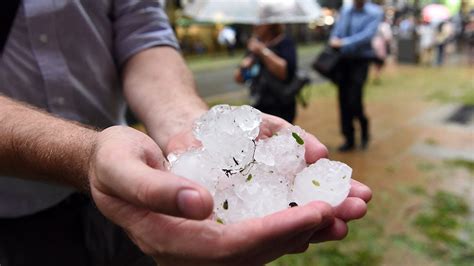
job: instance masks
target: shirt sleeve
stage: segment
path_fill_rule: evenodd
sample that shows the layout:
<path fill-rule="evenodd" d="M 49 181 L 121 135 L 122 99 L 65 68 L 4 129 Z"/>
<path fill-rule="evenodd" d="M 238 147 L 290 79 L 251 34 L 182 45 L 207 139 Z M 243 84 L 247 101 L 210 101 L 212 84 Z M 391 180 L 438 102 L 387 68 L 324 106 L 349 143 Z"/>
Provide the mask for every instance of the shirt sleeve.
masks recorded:
<path fill-rule="evenodd" d="M 346 37 L 342 39 L 342 46 L 341 50 L 343 53 L 350 50 L 354 50 L 358 46 L 366 43 L 370 43 L 372 39 L 375 35 L 377 31 L 379 25 L 383 18 L 383 14 L 375 14 L 371 16 L 365 28 L 361 31 L 353 35 Z"/>
<path fill-rule="evenodd" d="M 286 81 L 287 81 L 291 80 L 294 76 L 296 71 L 297 63 L 296 49 L 293 41 L 287 37 L 286 37 L 277 48 L 275 52 L 276 52 L 278 56 L 279 56 L 285 60 L 287 64 L 287 76 Z"/>
<path fill-rule="evenodd" d="M 346 10 L 341 10 L 338 18 L 334 26 L 331 31 L 330 38 L 342 38 L 343 36 L 343 31 L 342 33 L 343 26 L 345 23 L 344 19 L 345 11 Z"/>
<path fill-rule="evenodd" d="M 113 24 L 115 36 L 114 38 L 115 46 L 115 54 L 120 67 L 133 55 L 145 49 L 156 46 L 170 46 L 179 49 L 179 45 L 176 38 L 167 16 L 158 0 L 115 0 L 113 10 Z"/>

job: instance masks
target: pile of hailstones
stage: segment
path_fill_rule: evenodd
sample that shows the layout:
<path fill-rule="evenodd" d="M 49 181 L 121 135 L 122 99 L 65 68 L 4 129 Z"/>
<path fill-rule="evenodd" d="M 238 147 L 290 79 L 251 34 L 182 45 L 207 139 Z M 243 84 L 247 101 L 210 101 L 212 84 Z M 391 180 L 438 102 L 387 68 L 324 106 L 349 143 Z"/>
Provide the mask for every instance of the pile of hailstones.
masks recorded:
<path fill-rule="evenodd" d="M 293 206 L 302 205 L 315 200 L 325 201 L 333 206 L 339 205 L 349 194 L 352 169 L 345 164 L 327 159 L 320 159 L 315 163 L 308 166 L 305 161 L 305 151 L 303 137 L 305 133 L 302 129 L 296 126 L 286 128 L 267 138 L 257 138 L 262 120 L 261 112 L 249 106 L 233 107 L 226 105 L 219 105 L 214 107 L 195 122 L 193 132 L 195 137 L 202 143 L 202 147 L 192 149 L 180 154 L 172 154 L 168 157 L 171 173 L 193 180 L 209 190 L 214 199 L 213 219 L 221 223 L 234 223 L 245 219 L 264 216 Z"/>

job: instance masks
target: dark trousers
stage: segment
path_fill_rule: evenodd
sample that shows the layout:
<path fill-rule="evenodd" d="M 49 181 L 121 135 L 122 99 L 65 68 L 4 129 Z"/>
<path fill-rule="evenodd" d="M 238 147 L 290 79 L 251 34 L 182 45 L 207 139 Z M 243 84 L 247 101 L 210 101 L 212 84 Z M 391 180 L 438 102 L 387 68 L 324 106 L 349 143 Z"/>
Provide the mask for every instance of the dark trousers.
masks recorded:
<path fill-rule="evenodd" d="M 141 266 L 156 265 L 151 258 L 144 255 L 129 239 L 122 229 L 113 224 L 100 214 L 88 197 L 79 194 L 75 194 L 56 206 L 36 214 L 19 218 L 0 219 L 0 266 L 32 266 L 43 265 L 54 266 L 58 265 L 79 266 L 116 266 Z"/>
<path fill-rule="evenodd" d="M 362 131 L 362 138 L 368 139 L 368 119 L 364 113 L 363 98 L 363 88 L 368 76 L 369 63 L 369 59 L 361 59 L 343 58 L 338 66 L 338 71 L 340 71 L 341 79 L 338 84 L 340 117 L 341 129 L 347 143 L 354 144 L 354 129 L 353 120 L 356 118 L 360 123 Z"/>

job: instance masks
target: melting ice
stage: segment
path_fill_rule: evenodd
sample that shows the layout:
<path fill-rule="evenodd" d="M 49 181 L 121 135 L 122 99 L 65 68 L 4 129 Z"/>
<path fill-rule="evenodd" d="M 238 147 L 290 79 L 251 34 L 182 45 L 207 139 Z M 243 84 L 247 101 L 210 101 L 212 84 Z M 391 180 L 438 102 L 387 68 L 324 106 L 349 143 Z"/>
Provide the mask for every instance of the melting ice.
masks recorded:
<path fill-rule="evenodd" d="M 311 201 L 318 200 L 326 202 L 333 206 L 339 205 L 349 194 L 352 169 L 344 163 L 322 159 L 311 165 L 307 166 L 304 157 L 305 151 L 303 138 L 305 133 L 301 128 L 294 126 L 281 130 L 269 138 L 257 139 L 261 122 L 261 112 L 249 106 L 234 107 L 227 105 L 217 105 L 210 110 L 195 122 L 193 131 L 195 138 L 202 142 L 202 147 L 192 149 L 180 154 L 170 154 L 168 158 L 171 172 L 194 181 L 208 189 L 214 198 L 214 219 L 223 223 L 234 223 L 245 219 L 264 216 L 285 209 L 294 204 L 303 205 Z"/>

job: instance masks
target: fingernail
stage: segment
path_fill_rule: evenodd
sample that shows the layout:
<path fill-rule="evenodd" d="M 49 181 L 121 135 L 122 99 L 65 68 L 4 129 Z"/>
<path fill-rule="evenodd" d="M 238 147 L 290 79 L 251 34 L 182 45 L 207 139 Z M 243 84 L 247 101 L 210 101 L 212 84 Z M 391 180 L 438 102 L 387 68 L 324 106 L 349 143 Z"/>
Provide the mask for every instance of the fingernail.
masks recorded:
<path fill-rule="evenodd" d="M 203 218 L 203 203 L 200 195 L 197 191 L 190 189 L 183 189 L 178 192 L 177 199 L 177 204 L 179 209 L 183 215 L 189 218 Z"/>

